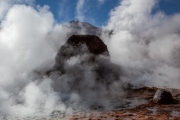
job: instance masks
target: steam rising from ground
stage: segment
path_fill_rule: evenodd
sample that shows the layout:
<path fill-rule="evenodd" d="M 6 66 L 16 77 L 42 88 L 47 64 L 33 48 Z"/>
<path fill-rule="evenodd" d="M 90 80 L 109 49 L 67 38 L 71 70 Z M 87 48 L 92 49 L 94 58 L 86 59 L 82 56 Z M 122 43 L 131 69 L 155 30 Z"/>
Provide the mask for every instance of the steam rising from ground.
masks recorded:
<path fill-rule="evenodd" d="M 15 5 L 6 9 L 7 13 L 0 11 L 2 18 L 0 34 L 0 73 L 1 77 L 0 82 L 0 113 L 2 116 L 7 114 L 21 116 L 26 116 L 37 114 L 50 114 L 52 111 L 57 110 L 67 112 L 72 112 L 74 108 L 81 109 L 86 109 L 88 104 L 92 102 L 99 102 L 108 106 L 109 102 L 109 98 L 104 95 L 109 91 L 104 87 L 99 85 L 99 91 L 94 92 L 89 89 L 97 83 L 93 80 L 96 76 L 93 72 L 96 66 L 87 64 L 80 66 L 80 62 L 88 60 L 89 56 L 85 54 L 80 56 L 72 57 L 66 61 L 66 66 L 67 74 L 60 76 L 55 76 L 62 73 L 56 73 L 50 77 L 40 75 L 33 71 L 46 71 L 54 65 L 55 56 L 60 46 L 64 44 L 70 30 L 55 22 L 52 14 L 49 10 L 48 6 L 34 8 L 26 5 Z M 153 8 L 156 4 L 156 0 L 140 0 L 136 1 L 132 0 L 123 0 L 118 7 L 111 11 L 109 22 L 104 28 L 107 29 L 114 30 L 112 35 L 110 36 L 103 34 L 101 37 L 107 45 L 110 53 L 110 58 L 112 62 L 119 65 L 122 71 L 119 74 L 119 79 L 112 83 L 108 90 L 112 92 L 113 97 L 123 95 L 122 84 L 124 80 L 132 83 L 137 86 L 142 85 L 166 87 L 179 87 L 180 71 L 180 65 L 179 61 L 180 57 L 180 33 L 180 15 L 167 16 L 162 12 L 152 13 Z M 79 86 L 81 92 L 72 92 L 66 82 L 76 78 L 80 78 L 83 79 L 82 86 Z M 109 61 L 108 58 L 99 57 L 99 63 L 104 63 L 101 61 Z M 78 76 L 78 72 L 83 72 L 83 76 Z M 87 87 L 87 91 L 83 91 L 88 84 L 91 87 Z M 108 76 L 110 79 L 114 77 Z"/>
<path fill-rule="evenodd" d="M 115 30 L 112 36 L 108 45 L 112 61 L 122 66 L 127 73 L 122 79 L 130 81 L 137 84 L 142 83 L 149 86 L 170 87 L 174 87 L 178 88 L 180 82 L 179 65 L 180 54 L 179 50 L 180 46 L 180 23 L 179 25 L 180 18 L 180 14 L 176 14 L 172 16 L 166 16 L 163 12 L 159 11 L 156 13 L 152 13 L 153 9 L 157 2 L 156 0 L 145 0 L 147 1 L 141 0 L 137 1 L 129 0 L 123 0 L 118 7 L 111 11 L 110 16 L 111 16 L 108 24 L 106 28 Z"/>
<path fill-rule="evenodd" d="M 56 109 L 64 109 L 63 104 L 57 104 L 60 98 L 56 94 L 51 87 L 52 81 L 48 78 L 43 78 L 42 82 L 38 82 L 34 80 L 41 78 L 36 77 L 33 72 L 35 69 L 42 70 L 48 69 L 48 67 L 52 67 L 54 63 L 54 59 L 55 55 L 61 44 L 63 44 L 66 39 L 66 31 L 63 30 L 61 25 L 54 25 L 54 21 L 52 13 L 49 11 L 47 6 L 42 7 L 38 7 L 37 10 L 29 6 L 23 5 L 14 5 L 8 12 L 1 23 L 0 40 L 0 53 L 1 57 L 0 64 L 0 72 L 1 76 L 0 83 L 0 107 L 1 105 L 0 111 L 1 115 L 7 114 L 18 115 L 28 115 L 32 114 L 36 111 L 40 111 Z M 52 35 L 50 33 L 53 31 Z"/>

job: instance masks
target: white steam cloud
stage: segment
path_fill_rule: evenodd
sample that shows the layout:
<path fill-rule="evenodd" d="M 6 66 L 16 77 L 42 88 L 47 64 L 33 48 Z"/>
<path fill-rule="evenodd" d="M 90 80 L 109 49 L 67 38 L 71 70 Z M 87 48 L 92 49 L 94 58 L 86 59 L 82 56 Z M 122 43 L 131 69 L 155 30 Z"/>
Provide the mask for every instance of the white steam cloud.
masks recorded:
<path fill-rule="evenodd" d="M 15 115 L 20 116 L 29 115 L 46 110 L 51 111 L 55 109 L 64 109 L 64 104 L 56 104 L 60 99 L 52 89 L 51 86 L 52 81 L 47 78 L 43 78 L 43 81 L 39 83 L 35 81 L 40 78 L 35 78 L 36 76 L 33 71 L 37 70 L 41 70 L 47 69 L 54 64 L 54 58 L 59 48 L 64 42 L 66 38 L 66 32 L 61 25 L 54 25 L 54 19 L 52 13 L 48 11 L 48 6 L 41 7 L 37 7 L 37 10 L 36 10 L 30 6 L 22 5 L 13 5 L 8 11 L 5 17 L 1 22 L 0 39 L 0 54 L 1 58 L 0 63 L 0 73 L 1 77 L 0 82 L 0 115 Z"/>
<path fill-rule="evenodd" d="M 84 20 L 83 9 L 85 1 L 86 0 L 78 0 L 76 8 L 76 13 L 77 11 L 76 15 L 77 14 L 76 18 L 81 21 L 83 21 Z"/>
<path fill-rule="evenodd" d="M 5 16 L 7 12 L 13 5 L 14 4 L 21 4 L 25 3 L 29 4 L 33 4 L 33 1 L 35 0 L 0 0 L 0 20 L 2 20 L 4 16 Z"/>
<path fill-rule="evenodd" d="M 180 57 L 180 15 L 176 14 L 172 16 L 168 16 L 162 12 L 158 12 L 154 14 L 151 13 L 154 7 L 158 3 L 154 0 L 140 0 L 136 1 L 132 0 L 122 0 L 119 6 L 114 9 L 110 12 L 110 19 L 105 29 L 113 30 L 112 36 L 108 37 L 105 35 L 101 36 L 106 43 L 110 53 L 110 60 L 116 64 L 111 63 L 108 57 L 102 56 L 97 57 L 96 63 L 86 63 L 93 57 L 86 54 L 71 57 L 65 61 L 64 66 L 66 73 L 62 74 L 62 73 L 55 72 L 48 76 L 42 75 L 53 66 L 55 57 L 60 47 L 64 44 L 70 29 L 54 22 L 53 14 L 49 10 L 49 6 L 40 7 L 40 6 L 33 8 L 32 6 L 22 4 L 27 1 L 16 0 L 17 2 L 1 0 L 0 3 L 0 17 L 1 21 L 0 28 L 0 77 L 0 117 L 8 115 L 22 117 L 36 115 L 49 115 L 52 111 L 71 112 L 75 109 L 86 109 L 88 105 L 93 105 L 94 103 L 108 105 L 104 107 L 109 107 L 111 98 L 115 96 L 121 96 L 124 94 L 122 86 L 122 82 L 129 82 L 137 86 L 142 85 L 178 88 L 180 84 L 180 65 L 179 61 Z M 94 72 L 99 65 L 104 70 L 105 65 L 109 70 L 104 78 L 109 82 L 115 81 L 107 88 L 98 84 L 95 80 L 97 76 Z M 85 0 L 79 0 L 76 8 L 77 12 L 77 17 L 80 21 L 84 19 L 83 13 L 81 12 L 84 5 Z M 76 83 L 76 79 L 82 80 L 78 86 L 74 85 L 72 89 L 69 85 Z M 106 96 L 110 90 L 112 93 L 109 97 Z M 110 70 L 117 75 L 115 77 L 111 74 Z M 115 65 L 120 65 L 120 69 Z M 95 89 L 90 89 L 96 86 Z M 43 74 L 39 73 L 40 70 Z"/>
<path fill-rule="evenodd" d="M 180 63 L 179 62 L 180 56 L 179 52 L 180 46 L 180 14 L 176 14 L 172 16 L 168 16 L 162 12 L 158 12 L 154 14 L 151 13 L 153 9 L 157 2 L 156 0 L 140 0 L 136 1 L 132 0 L 123 0 L 118 7 L 111 11 L 110 16 L 109 24 L 105 27 L 108 29 L 114 30 L 113 34 L 110 39 L 108 45 L 112 61 L 120 65 L 126 69 L 127 75 L 121 78 L 134 83 L 143 83 L 150 86 L 169 87 L 174 87 L 178 88 L 180 81 L 179 67 Z"/>

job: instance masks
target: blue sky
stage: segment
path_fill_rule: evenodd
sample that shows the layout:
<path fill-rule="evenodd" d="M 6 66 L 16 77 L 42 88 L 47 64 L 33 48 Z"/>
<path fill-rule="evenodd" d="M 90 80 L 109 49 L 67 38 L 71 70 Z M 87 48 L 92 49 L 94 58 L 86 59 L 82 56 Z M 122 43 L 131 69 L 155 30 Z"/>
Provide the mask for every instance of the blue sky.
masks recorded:
<path fill-rule="evenodd" d="M 109 18 L 109 15 L 110 11 L 120 4 L 120 0 L 84 0 L 84 2 L 83 6 L 81 10 L 84 17 L 83 21 L 85 21 L 97 26 L 101 26 L 106 24 Z M 76 7 L 77 7 L 78 0 L 35 0 L 35 5 L 39 5 L 42 6 L 47 5 L 50 7 L 50 11 L 53 13 L 54 17 L 57 22 L 62 23 L 67 22 L 73 20 L 77 20 L 77 11 Z M 161 11 L 167 14 L 168 15 L 172 15 L 176 13 L 180 12 L 180 0 L 156 0 L 159 1 L 157 5 L 154 10 L 154 12 L 159 11 Z M 99 2 L 102 1 L 104 2 Z"/>
<path fill-rule="evenodd" d="M 105 24 L 106 24 L 107 21 L 109 16 L 109 12 L 114 8 L 119 5 L 119 1 L 121 0 L 105 0 L 102 3 L 97 0 L 85 0 L 84 5 L 82 9 L 83 14 L 85 17 L 84 21 L 88 22 L 97 26 L 101 26 Z M 74 19 L 74 20 L 78 19 L 76 18 L 77 10 L 76 12 L 76 7 L 78 0 L 36 0 L 36 4 L 42 5 L 40 6 L 46 5 L 50 6 L 50 9 L 53 13 L 56 20 L 57 21 L 63 23 L 61 22 L 66 22 Z M 171 15 L 175 13 L 180 12 L 180 0 L 160 0 L 159 4 L 157 4 L 155 12 L 160 10 L 164 12 L 169 15 Z"/>
<path fill-rule="evenodd" d="M 114 8 L 114 7 L 119 5 L 119 0 L 106 0 L 103 2 L 102 3 L 97 0 L 85 0 L 84 5 L 82 9 L 83 14 L 85 17 L 84 21 L 91 23 L 95 25 L 100 26 L 107 23 L 105 22 L 107 22 L 110 10 Z M 77 14 L 76 8 L 78 0 L 52 0 L 54 1 L 46 0 L 36 0 L 36 4 L 42 5 L 40 6 L 46 5 L 50 6 L 50 9 L 53 13 L 56 20 L 56 21 L 61 22 L 66 22 L 72 20 L 77 20 L 76 16 Z"/>

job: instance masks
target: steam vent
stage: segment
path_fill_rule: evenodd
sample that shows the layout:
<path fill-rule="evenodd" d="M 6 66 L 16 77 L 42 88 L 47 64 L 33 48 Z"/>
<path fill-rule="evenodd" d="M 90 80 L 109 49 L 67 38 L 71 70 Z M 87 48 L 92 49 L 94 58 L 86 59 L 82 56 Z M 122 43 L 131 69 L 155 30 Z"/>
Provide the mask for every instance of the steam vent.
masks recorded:
<path fill-rule="evenodd" d="M 92 60 L 98 55 L 104 55 L 109 56 L 109 53 L 107 47 L 102 40 L 98 37 L 94 35 L 72 35 L 67 41 L 65 44 L 66 45 L 61 46 L 61 47 L 58 52 L 56 56 L 54 69 L 60 69 L 62 66 L 63 62 L 73 56 L 75 56 L 85 54 L 91 54 L 92 58 Z"/>
<path fill-rule="evenodd" d="M 107 47 L 102 40 L 98 37 L 94 35 L 72 35 L 67 41 L 64 45 L 62 45 L 60 49 L 59 49 L 55 59 L 55 64 L 53 68 L 52 75 L 57 81 L 63 81 L 58 79 L 62 76 L 66 76 L 69 78 L 63 79 L 64 81 L 68 81 L 68 88 L 70 88 L 71 89 L 67 92 L 77 91 L 79 95 L 83 94 L 82 99 L 86 99 L 83 92 L 91 90 L 101 89 L 105 89 L 106 87 L 110 86 L 113 82 L 118 80 L 121 72 L 119 66 L 116 65 L 110 62 L 109 52 L 108 51 Z M 99 94 L 100 90 L 96 91 L 93 91 L 93 94 Z M 53 74 L 54 70 L 55 71 L 59 74 L 54 77 Z M 69 77 L 70 75 L 71 77 L 70 79 Z M 83 87 L 88 86 L 85 88 Z"/>
<path fill-rule="evenodd" d="M 0 101 L 0 120 L 180 120 L 180 0 L 0 0 Z"/>
<path fill-rule="evenodd" d="M 127 81 L 121 80 L 121 77 L 126 77 L 126 75 L 121 67 L 111 62 L 110 59 L 109 52 L 106 45 L 104 43 L 100 38 L 94 35 L 71 35 L 65 44 L 60 47 L 56 56 L 55 60 L 55 64 L 52 71 L 50 72 L 49 77 L 55 81 L 52 85 L 55 91 L 67 96 L 61 98 L 68 106 L 72 102 L 70 95 L 74 93 L 78 94 L 78 98 L 76 102 L 81 104 L 77 104 L 85 107 L 90 111 L 87 116 L 83 113 L 79 113 L 74 115 L 65 117 L 64 119 L 71 120 L 75 120 L 83 118 L 82 120 L 88 120 L 86 119 L 96 120 L 100 120 L 111 119 L 116 120 L 131 119 L 154 120 L 167 120 L 171 118 L 175 119 L 180 117 L 180 103 L 179 105 L 180 97 L 180 90 L 176 89 L 161 89 L 154 87 L 138 87 L 133 85 Z M 56 117 L 56 113 L 61 113 L 58 111 L 54 111 L 51 115 Z M 98 115 L 93 113 L 94 110 L 101 111 Z M 72 109 L 77 109 L 77 106 L 72 106 Z"/>

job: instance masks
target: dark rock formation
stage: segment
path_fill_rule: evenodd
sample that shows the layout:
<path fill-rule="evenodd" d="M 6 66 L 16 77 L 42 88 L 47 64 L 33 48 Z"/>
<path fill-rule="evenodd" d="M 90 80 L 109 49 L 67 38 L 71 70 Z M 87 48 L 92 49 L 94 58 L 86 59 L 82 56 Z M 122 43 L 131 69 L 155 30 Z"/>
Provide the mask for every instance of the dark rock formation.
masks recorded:
<path fill-rule="evenodd" d="M 57 55 L 56 55 L 54 68 L 47 74 L 54 82 L 53 82 L 52 86 L 55 91 L 60 92 L 63 97 L 62 96 L 62 101 L 66 101 L 70 100 L 70 93 L 77 93 L 80 99 L 91 108 L 92 105 L 101 106 L 97 109 L 101 109 L 104 104 L 105 107 L 107 103 L 105 102 L 106 98 L 107 97 L 113 100 L 113 96 L 107 96 L 107 91 L 109 92 L 112 88 L 116 87 L 119 91 L 120 87 L 121 89 L 120 85 L 116 86 L 112 83 L 117 81 L 120 80 L 120 76 L 121 72 L 120 67 L 115 64 L 111 63 L 108 50 L 107 51 L 107 47 L 99 37 L 92 35 L 72 35 L 67 41 L 58 51 Z"/>
<path fill-rule="evenodd" d="M 164 89 L 158 89 L 155 94 L 153 98 L 153 102 L 161 104 L 169 104 L 173 102 L 173 98 L 171 93 L 168 91 Z"/>
<path fill-rule="evenodd" d="M 97 55 L 109 55 L 109 53 L 107 49 L 107 47 L 99 37 L 92 35 L 72 35 L 67 41 L 65 45 L 61 46 L 61 47 L 58 52 L 56 56 L 55 61 L 54 69 L 58 70 L 62 70 L 63 69 L 62 67 L 64 63 L 64 61 L 68 59 L 73 56 L 84 55 L 82 54 L 87 54 L 91 55 L 91 59 L 89 60 L 94 60 L 94 57 Z"/>
<path fill-rule="evenodd" d="M 120 67 L 110 62 L 109 51 L 108 53 L 107 47 L 99 37 L 92 35 L 72 35 L 67 41 L 59 50 L 56 56 L 55 60 L 55 64 L 52 71 L 51 72 L 55 71 L 60 73 L 60 75 L 65 74 L 70 74 L 75 77 L 67 84 L 71 84 L 73 88 L 76 84 L 76 86 L 79 87 L 78 84 L 86 80 L 82 77 L 87 74 L 86 71 L 91 71 L 91 76 L 95 76 L 94 77 L 95 82 L 101 83 L 107 85 L 109 85 L 114 81 L 119 79 L 120 71 Z M 69 65 L 69 61 L 73 61 L 73 65 Z M 76 89 L 78 89 L 78 88 L 74 88 Z"/>
<path fill-rule="evenodd" d="M 67 43 L 70 44 L 75 47 L 79 47 L 80 45 L 85 44 L 88 48 L 88 50 L 92 53 L 96 55 L 101 54 L 105 52 L 108 52 L 107 47 L 99 37 L 92 35 L 74 35 L 72 36 L 68 39 Z"/>

